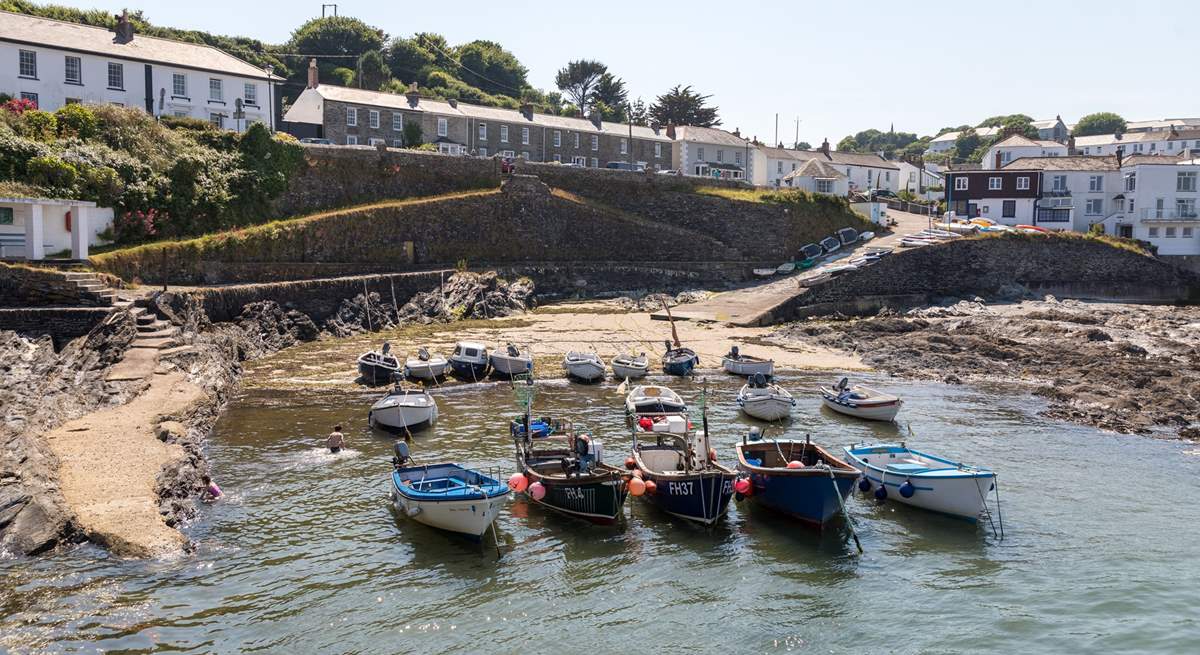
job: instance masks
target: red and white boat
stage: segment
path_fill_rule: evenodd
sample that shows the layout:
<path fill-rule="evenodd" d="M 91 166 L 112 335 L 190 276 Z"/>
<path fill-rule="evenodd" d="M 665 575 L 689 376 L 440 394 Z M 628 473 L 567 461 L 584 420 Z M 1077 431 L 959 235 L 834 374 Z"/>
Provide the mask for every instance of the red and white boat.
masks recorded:
<path fill-rule="evenodd" d="M 838 384 L 831 387 L 819 387 L 824 405 L 836 412 L 861 419 L 883 421 L 893 421 L 904 402 L 896 396 L 878 391 L 861 385 L 850 385 L 844 377 Z"/>

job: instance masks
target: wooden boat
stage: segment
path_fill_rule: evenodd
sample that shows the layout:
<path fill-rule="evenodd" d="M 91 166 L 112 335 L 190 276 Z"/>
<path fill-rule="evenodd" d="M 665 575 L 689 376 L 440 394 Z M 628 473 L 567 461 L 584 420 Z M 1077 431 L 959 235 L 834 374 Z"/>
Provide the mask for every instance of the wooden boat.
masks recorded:
<path fill-rule="evenodd" d="M 1051 234 L 1052 231 L 1043 227 L 1032 225 L 1022 224 L 1018 224 L 1014 226 L 1018 230 L 1022 230 L 1028 232 L 1047 234 Z"/>
<path fill-rule="evenodd" d="M 904 443 L 896 444 L 883 443 L 879 444 L 859 444 L 844 448 L 848 462 L 863 472 L 858 487 L 865 492 L 873 492 L 878 501 L 891 500 L 974 522 L 986 509 L 986 499 L 995 488 L 996 473 L 988 469 L 970 466 L 908 448 Z"/>
<path fill-rule="evenodd" d="M 622 353 L 612 359 L 610 363 L 613 371 L 614 378 L 626 380 L 633 379 L 639 379 L 647 375 L 649 368 L 648 358 L 644 352 L 637 355 Z"/>
<path fill-rule="evenodd" d="M 523 485 L 541 484 L 544 493 L 532 494 L 526 485 L 524 492 L 532 502 L 565 514 L 600 524 L 614 524 L 623 514 L 623 507 L 628 494 L 625 470 L 603 462 L 603 447 L 601 442 L 583 428 L 566 423 L 562 433 L 539 439 L 526 438 L 523 433 L 514 437 L 518 470 L 524 475 Z"/>
<path fill-rule="evenodd" d="M 761 373 L 755 373 L 750 379 L 739 391 L 737 397 L 737 403 L 743 412 L 752 417 L 766 421 L 777 421 L 788 417 L 796 403 L 792 395 L 777 384 L 769 383 L 767 376 Z"/>
<path fill-rule="evenodd" d="M 677 393 L 665 386 L 653 385 L 640 385 L 632 388 L 627 395 L 625 405 L 627 422 L 631 427 L 637 418 L 645 416 L 686 415 L 687 407 L 685 403 Z"/>
<path fill-rule="evenodd" d="M 757 277 L 765 278 L 773 276 L 776 272 L 776 269 L 772 268 L 756 268 L 752 269 L 752 273 Z"/>
<path fill-rule="evenodd" d="M 528 350 L 523 351 L 511 343 L 502 351 L 495 351 L 491 353 L 489 362 L 493 371 L 502 376 L 510 377 L 517 374 L 526 373 L 531 373 L 533 368 L 533 358 Z"/>
<path fill-rule="evenodd" d="M 401 368 L 400 362 L 390 351 L 390 344 L 385 342 L 380 351 L 370 351 L 361 355 L 357 360 L 357 367 L 362 380 L 368 384 L 373 385 L 391 383 L 393 375 L 400 374 Z"/>
<path fill-rule="evenodd" d="M 592 382 L 601 380 L 605 377 L 606 371 L 604 363 L 596 353 L 571 351 L 565 355 L 562 365 L 568 377 L 585 382 Z"/>
<path fill-rule="evenodd" d="M 698 433 L 686 430 L 681 434 L 674 430 L 644 430 L 644 419 L 654 420 L 653 416 L 634 415 L 632 459 L 635 476 L 647 483 L 647 491 L 643 497 L 663 511 L 676 517 L 706 525 L 713 525 L 726 514 L 733 491 L 733 483 L 737 476 L 734 471 L 718 463 L 709 442 L 706 413 L 704 412 L 704 430 Z M 675 423 L 687 424 L 686 414 L 674 414 Z M 628 406 L 632 399 L 627 399 Z"/>
<path fill-rule="evenodd" d="M 893 421 L 904 402 L 895 395 L 888 394 L 860 385 L 848 385 L 848 379 L 844 378 L 832 387 L 820 387 L 819 391 L 824 405 L 839 413 L 862 419 L 882 421 Z"/>
<path fill-rule="evenodd" d="M 407 388 L 398 383 L 389 393 L 373 404 L 368 413 L 368 423 L 373 428 L 397 431 L 410 431 L 430 426 L 437 421 L 438 409 L 435 399 L 424 389 Z"/>
<path fill-rule="evenodd" d="M 668 340 L 667 344 L 668 348 L 662 358 L 663 372 L 669 375 L 682 376 L 690 375 L 699 364 L 699 357 L 692 349 L 680 346 L 672 348 Z"/>
<path fill-rule="evenodd" d="M 477 539 L 493 524 L 509 494 L 507 485 L 481 473 L 453 463 L 441 463 L 425 465 L 408 465 L 407 446 L 403 441 L 397 443 L 392 476 L 391 497 L 395 509 L 416 521 L 435 528 Z"/>
<path fill-rule="evenodd" d="M 795 262 L 787 262 L 779 266 L 774 270 L 778 274 L 785 275 L 794 272 L 796 268 Z"/>
<path fill-rule="evenodd" d="M 435 380 L 443 376 L 449 364 L 446 358 L 439 355 L 431 355 L 426 348 L 422 347 L 417 350 L 417 355 L 408 357 L 405 362 L 404 371 L 404 376 L 424 380 Z"/>
<path fill-rule="evenodd" d="M 465 380 L 477 381 L 485 378 L 489 365 L 489 358 L 486 346 L 479 342 L 462 341 L 457 343 L 448 361 L 455 375 Z"/>
<path fill-rule="evenodd" d="M 744 376 L 749 376 L 759 373 L 769 376 L 773 375 L 774 365 L 773 360 L 765 359 L 740 353 L 737 345 L 731 347 L 730 352 L 722 358 L 722 366 L 724 370 L 732 374 Z"/>
<path fill-rule="evenodd" d="M 768 441 L 755 438 L 762 433 L 756 428 L 751 428 L 749 438 L 736 446 L 739 471 L 750 477 L 751 489 L 747 496 L 754 502 L 812 525 L 822 526 L 840 512 L 841 500 L 850 495 L 859 476 L 859 471 L 820 446 L 809 441 Z"/>

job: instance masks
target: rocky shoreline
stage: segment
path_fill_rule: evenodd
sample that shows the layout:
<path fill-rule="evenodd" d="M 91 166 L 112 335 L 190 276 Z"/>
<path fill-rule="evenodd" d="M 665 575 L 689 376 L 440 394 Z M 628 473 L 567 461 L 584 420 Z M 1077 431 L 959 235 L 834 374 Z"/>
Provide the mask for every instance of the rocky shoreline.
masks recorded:
<path fill-rule="evenodd" d="M 1044 415 L 1122 433 L 1150 434 L 1200 440 L 1200 308 L 1080 302 L 1047 297 L 1043 300 L 989 305 L 978 298 L 896 314 L 886 311 L 872 318 L 850 319 L 843 317 L 812 319 L 787 326 L 775 333 L 781 338 L 830 347 L 859 355 L 866 364 L 897 376 L 960 383 L 972 381 L 1004 381 L 1026 385 L 1049 403 Z"/>
<path fill-rule="evenodd" d="M 177 340 L 188 347 L 163 356 L 152 379 L 114 383 L 105 380 L 108 369 L 121 360 L 137 333 L 129 312 L 117 312 L 88 335 L 55 352 L 49 338 L 29 339 L 10 332 L 0 332 L 0 406 L 4 407 L 0 437 L 0 553 L 27 555 L 42 553 L 58 545 L 89 538 L 63 495 L 59 477 L 60 463 L 46 444 L 47 435 L 70 421 L 128 404 L 164 378 L 180 376 L 203 391 L 201 401 L 188 403 L 178 414 L 147 416 L 157 440 L 182 452 L 162 468 L 153 482 L 160 516 L 166 525 L 179 528 L 196 514 L 195 500 L 202 488 L 201 477 L 209 468 L 203 451 L 208 433 L 242 377 L 243 363 L 303 342 L 412 323 L 447 322 L 467 317 L 501 316 L 524 311 L 534 306 L 534 286 L 528 279 L 508 284 L 493 274 L 460 273 L 449 278 L 443 288 L 417 294 L 402 306 L 382 302 L 376 293 L 345 300 L 335 314 L 318 323 L 306 314 L 271 301 L 248 303 L 234 322 L 212 323 L 192 294 L 160 292 L 152 298 L 152 311 L 181 329 Z M 133 556 L 149 555 L 119 539 L 108 541 L 115 554 Z"/>

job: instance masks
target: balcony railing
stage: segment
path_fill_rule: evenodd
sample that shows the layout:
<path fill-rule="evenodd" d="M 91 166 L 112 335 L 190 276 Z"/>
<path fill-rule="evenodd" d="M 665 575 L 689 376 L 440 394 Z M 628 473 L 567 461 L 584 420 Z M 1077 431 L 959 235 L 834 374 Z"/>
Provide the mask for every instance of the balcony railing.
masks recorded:
<path fill-rule="evenodd" d="M 1039 207 L 1035 219 L 1037 224 L 1044 223 L 1054 223 L 1071 222 L 1072 218 L 1072 207 L 1053 208 Z"/>
<path fill-rule="evenodd" d="M 1144 222 L 1167 221 L 1193 221 L 1200 220 L 1200 212 L 1194 209 L 1187 210 L 1171 209 L 1172 210 L 1164 209 L 1160 210 L 1147 208 L 1140 209 L 1140 219 Z"/>

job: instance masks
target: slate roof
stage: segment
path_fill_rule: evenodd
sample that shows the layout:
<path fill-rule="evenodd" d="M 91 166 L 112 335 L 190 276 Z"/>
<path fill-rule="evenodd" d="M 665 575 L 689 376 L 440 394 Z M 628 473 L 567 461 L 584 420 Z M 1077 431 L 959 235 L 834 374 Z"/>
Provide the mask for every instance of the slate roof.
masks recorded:
<path fill-rule="evenodd" d="M 812 177 L 815 179 L 830 179 L 834 180 L 845 179 L 846 176 L 827 162 L 817 158 L 813 158 L 808 160 L 796 170 L 791 172 L 782 179 L 786 180 L 803 177 Z"/>
<path fill-rule="evenodd" d="M 114 42 L 115 33 L 105 28 L 61 21 L 8 12 L 0 12 L 0 40 L 37 47 L 44 47 L 214 72 L 250 78 L 281 80 L 276 76 L 269 77 L 265 71 L 212 46 L 165 39 L 138 34 L 128 43 L 120 44 Z"/>
<path fill-rule="evenodd" d="M 851 153 L 831 150 L 827 157 L 822 150 L 801 150 L 761 146 L 757 149 L 769 158 L 782 159 L 789 159 L 804 162 L 817 158 L 837 164 L 877 168 L 893 170 L 900 170 L 896 164 L 888 161 L 873 153 Z"/>
<path fill-rule="evenodd" d="M 731 146 L 744 148 L 750 145 L 748 141 L 727 131 L 716 128 L 689 126 L 677 126 L 675 130 L 677 140 L 694 141 L 709 144 Z"/>
<path fill-rule="evenodd" d="M 1004 170 L 1013 169 L 1071 171 L 1112 171 L 1118 169 L 1116 156 L 1112 155 L 1101 156 L 1091 155 L 1075 155 L 1071 156 L 1049 157 L 1019 157 L 1003 167 Z"/>
<path fill-rule="evenodd" d="M 1064 145 L 1054 141 L 1042 140 L 1036 140 L 1020 135 L 1015 134 L 994 145 L 993 147 L 1003 148 L 1010 147 L 1031 147 L 1054 148 L 1065 148 Z"/>

